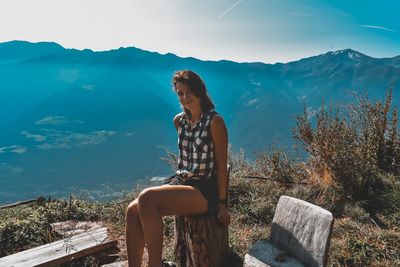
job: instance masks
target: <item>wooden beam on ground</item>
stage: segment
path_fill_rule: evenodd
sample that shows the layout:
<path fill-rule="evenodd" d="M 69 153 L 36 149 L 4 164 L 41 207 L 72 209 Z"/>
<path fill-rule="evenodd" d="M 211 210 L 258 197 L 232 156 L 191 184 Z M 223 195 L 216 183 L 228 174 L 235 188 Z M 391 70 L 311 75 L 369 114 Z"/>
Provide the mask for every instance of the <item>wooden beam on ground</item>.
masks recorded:
<path fill-rule="evenodd" d="M 97 252 L 105 250 L 117 246 L 117 240 L 110 240 L 108 237 L 108 231 L 106 227 L 102 227 L 77 235 L 34 248 L 11 255 L 1 258 L 0 259 L 0 266 L 47 266 L 56 266 L 83 257 L 91 255 Z"/>
<path fill-rule="evenodd" d="M 104 223 L 102 222 L 79 221 L 68 220 L 69 221 L 58 222 L 50 224 L 52 228 L 52 230 L 63 238 L 66 238 L 96 229 L 100 228 L 105 227 Z"/>

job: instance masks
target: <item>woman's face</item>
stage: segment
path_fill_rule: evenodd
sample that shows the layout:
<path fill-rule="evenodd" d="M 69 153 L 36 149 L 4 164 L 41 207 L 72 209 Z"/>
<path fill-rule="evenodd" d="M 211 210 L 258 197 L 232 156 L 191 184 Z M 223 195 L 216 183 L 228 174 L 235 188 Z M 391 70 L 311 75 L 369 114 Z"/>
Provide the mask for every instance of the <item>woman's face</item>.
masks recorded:
<path fill-rule="evenodd" d="M 178 97 L 179 101 L 183 107 L 189 110 L 193 110 L 192 109 L 201 107 L 201 98 L 194 95 L 187 85 L 183 83 L 177 82 L 175 86 L 175 90 Z"/>

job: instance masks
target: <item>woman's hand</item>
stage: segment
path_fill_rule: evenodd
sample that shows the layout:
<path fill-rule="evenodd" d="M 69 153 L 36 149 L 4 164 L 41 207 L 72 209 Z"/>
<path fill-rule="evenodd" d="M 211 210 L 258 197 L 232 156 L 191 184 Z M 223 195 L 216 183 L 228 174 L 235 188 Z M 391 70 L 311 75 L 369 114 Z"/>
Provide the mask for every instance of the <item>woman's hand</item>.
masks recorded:
<path fill-rule="evenodd" d="M 230 223 L 230 215 L 225 204 L 219 204 L 218 207 L 217 217 L 220 222 L 225 226 L 228 226 Z"/>

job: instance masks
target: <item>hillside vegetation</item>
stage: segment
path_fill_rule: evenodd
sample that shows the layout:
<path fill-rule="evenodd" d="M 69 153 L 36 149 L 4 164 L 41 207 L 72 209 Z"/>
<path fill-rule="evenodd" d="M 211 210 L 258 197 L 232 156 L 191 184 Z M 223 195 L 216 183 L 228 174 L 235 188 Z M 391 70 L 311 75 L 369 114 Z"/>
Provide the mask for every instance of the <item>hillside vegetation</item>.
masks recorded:
<path fill-rule="evenodd" d="M 232 221 L 230 228 L 231 266 L 241 266 L 244 255 L 257 240 L 269 237 L 270 226 L 278 199 L 283 194 L 302 199 L 320 206 L 334 213 L 335 221 L 329 254 L 328 266 L 400 266 L 400 137 L 398 123 L 398 108 L 392 106 L 392 94 L 389 90 L 384 101 L 371 102 L 366 95 L 356 96 L 356 104 L 339 109 L 331 105 L 322 107 L 313 113 L 306 111 L 297 117 L 296 126 L 292 131 L 294 137 L 298 142 L 298 146 L 289 151 L 275 147 L 256 153 L 256 161 L 248 162 L 244 151 L 230 152 L 230 163 L 232 167 L 230 179 L 230 206 Z M 69 219 L 80 220 L 105 221 L 109 226 L 114 236 L 120 240 L 121 249 L 121 260 L 126 258 L 124 247 L 124 215 L 127 203 L 135 197 L 135 191 L 121 202 L 97 203 L 87 201 L 83 198 L 74 198 L 70 201 L 40 199 L 35 203 L 10 209 L 0 209 L 0 257 L 25 249 L 52 241 L 58 238 L 49 227 L 50 223 Z M 165 235 L 164 252 L 166 258 L 172 259 L 173 219 L 167 216 L 164 231 Z M 92 266 L 97 264 L 94 259 L 88 258 L 82 263 Z M 173 163 L 176 158 L 173 154 L 169 154 L 168 160 Z M 249 175 L 260 179 L 248 179 Z M 266 178 L 272 178 L 280 181 L 274 181 Z"/>

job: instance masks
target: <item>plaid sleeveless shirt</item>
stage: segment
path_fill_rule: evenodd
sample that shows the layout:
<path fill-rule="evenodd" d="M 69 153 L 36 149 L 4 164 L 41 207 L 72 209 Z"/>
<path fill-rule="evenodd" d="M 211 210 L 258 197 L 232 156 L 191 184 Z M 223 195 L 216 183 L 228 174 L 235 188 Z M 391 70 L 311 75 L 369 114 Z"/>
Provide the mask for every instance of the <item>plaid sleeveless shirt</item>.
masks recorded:
<path fill-rule="evenodd" d="M 214 160 L 213 144 L 211 137 L 210 125 L 213 115 L 218 113 L 214 111 L 204 111 L 196 125 L 192 130 L 189 121 L 188 117 L 183 111 L 179 119 L 178 130 L 178 142 L 179 152 L 178 165 L 176 174 L 188 179 L 199 179 L 212 177 L 216 172 Z"/>

